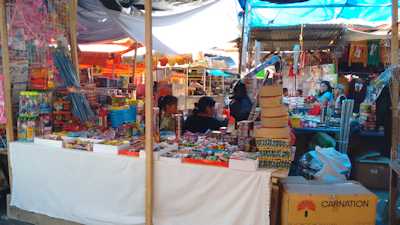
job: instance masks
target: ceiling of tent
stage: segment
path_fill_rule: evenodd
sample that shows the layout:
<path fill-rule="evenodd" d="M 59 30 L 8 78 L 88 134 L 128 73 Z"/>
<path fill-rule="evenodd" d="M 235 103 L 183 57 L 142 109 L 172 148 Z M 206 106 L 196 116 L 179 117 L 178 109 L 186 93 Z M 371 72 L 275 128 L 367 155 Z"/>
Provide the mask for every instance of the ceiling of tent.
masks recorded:
<path fill-rule="evenodd" d="M 304 24 L 327 23 L 343 23 L 371 25 L 390 23 L 391 17 L 391 0 L 309 0 L 304 2 L 283 4 L 279 4 L 261 0 L 247 0 L 247 8 L 250 12 L 248 13 L 247 22 L 250 28 L 274 27 Z"/>
<path fill-rule="evenodd" d="M 295 25 L 297 26 L 274 27 L 257 28 L 252 30 L 251 34 L 251 38 L 261 42 L 261 49 L 264 51 L 273 51 L 278 49 L 284 51 L 292 50 L 294 44 L 299 44 L 299 39 L 301 32 L 301 25 Z M 336 24 L 317 24 L 313 25 L 303 25 L 303 41 L 305 49 L 325 49 L 333 47 L 337 41 L 343 34 L 344 30 L 344 26 Z"/>

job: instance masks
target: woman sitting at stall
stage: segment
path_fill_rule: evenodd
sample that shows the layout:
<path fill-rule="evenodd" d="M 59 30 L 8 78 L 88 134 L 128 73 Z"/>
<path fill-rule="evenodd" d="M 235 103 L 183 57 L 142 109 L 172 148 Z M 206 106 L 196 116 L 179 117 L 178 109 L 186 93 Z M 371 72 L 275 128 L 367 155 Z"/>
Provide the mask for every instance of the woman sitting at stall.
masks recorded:
<path fill-rule="evenodd" d="M 240 81 L 238 81 L 234 87 L 233 90 L 233 96 L 231 97 L 231 101 L 229 105 L 230 110 L 230 114 L 234 117 L 236 122 L 247 120 L 252 109 L 252 103 L 249 97 L 248 96 L 246 87 L 244 83 Z"/>
<path fill-rule="evenodd" d="M 336 116 L 340 117 L 341 113 L 341 108 L 343 100 L 347 99 L 346 98 L 344 86 L 342 84 L 338 84 L 336 88 L 335 89 L 335 106 L 334 104 L 335 116 Z"/>
<path fill-rule="evenodd" d="M 227 123 L 224 121 L 220 121 L 215 118 L 215 102 L 213 98 L 206 96 L 202 96 L 196 105 L 196 107 L 193 111 L 193 114 L 189 116 L 186 120 L 184 124 L 184 131 L 189 131 L 193 133 L 204 133 L 210 130 L 217 130 L 221 127 L 226 126 Z"/>
<path fill-rule="evenodd" d="M 329 82 L 330 81 L 321 81 L 320 85 L 320 89 L 319 93 L 317 97 L 318 102 L 322 105 L 327 105 L 331 100 L 332 102 L 333 96 L 332 91 L 332 87 Z"/>
<path fill-rule="evenodd" d="M 159 120 L 160 124 L 160 131 L 175 131 L 175 120 L 174 116 L 178 111 L 177 107 L 178 103 L 178 99 L 175 96 L 169 95 L 161 97 L 158 100 L 158 106 L 160 110 L 160 116 Z"/>

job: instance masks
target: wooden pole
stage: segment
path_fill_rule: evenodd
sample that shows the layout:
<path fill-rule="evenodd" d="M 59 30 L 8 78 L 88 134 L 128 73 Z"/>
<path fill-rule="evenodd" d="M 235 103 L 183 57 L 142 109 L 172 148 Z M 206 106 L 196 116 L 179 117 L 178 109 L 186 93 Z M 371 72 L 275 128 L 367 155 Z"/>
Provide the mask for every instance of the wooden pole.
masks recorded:
<path fill-rule="evenodd" d="M 133 60 L 133 69 L 132 74 L 133 72 L 132 77 L 132 83 L 133 83 L 136 72 L 137 62 L 137 57 L 138 45 L 136 41 L 135 46 L 135 50 Z"/>
<path fill-rule="evenodd" d="M 72 61 L 75 67 L 78 81 L 80 81 L 80 75 L 79 77 L 80 72 L 79 68 L 78 53 L 77 34 L 77 16 L 78 0 L 71 0 L 70 3 L 69 15 L 70 23 L 70 35 L 71 53 Z"/>
<path fill-rule="evenodd" d="M 248 39 L 248 35 L 247 30 L 245 24 L 246 24 L 247 8 L 247 1 L 245 4 L 243 19 L 242 24 L 242 28 L 241 43 L 239 51 L 239 74 L 242 74 L 242 72 L 245 72 L 247 60 L 247 55 Z"/>
<path fill-rule="evenodd" d="M 152 225 L 153 211 L 153 114 L 153 85 L 152 62 L 152 0 L 145 0 L 145 45 L 146 49 L 145 62 L 146 69 L 145 74 L 145 140 L 146 162 L 146 167 L 145 206 L 145 213 L 146 225 Z"/>
<path fill-rule="evenodd" d="M 391 160 L 397 160 L 397 148 L 399 140 L 398 134 L 399 128 L 398 106 L 399 94 L 399 79 L 398 77 L 399 73 L 397 67 L 393 72 L 391 87 L 392 114 L 392 125 L 391 156 Z M 391 56 L 391 65 L 398 65 L 398 50 L 399 46 L 398 29 L 398 0 L 392 0 L 392 17 Z M 397 191 L 398 193 L 397 184 L 397 179 L 395 172 L 391 168 L 390 173 L 391 180 L 390 191 L 390 203 L 389 210 L 390 214 L 389 219 L 389 224 L 393 225 L 397 224 L 396 211 Z"/>
<path fill-rule="evenodd" d="M 9 60 L 8 37 L 7 27 L 6 14 L 6 0 L 0 0 L 0 4 L 1 10 L 0 8 L 1 32 L 1 42 L 2 58 L 2 62 L 4 81 L 4 85 L 5 111 L 7 119 L 6 126 L 7 143 L 14 141 L 13 118 L 12 108 L 11 87 L 11 81 Z"/>
<path fill-rule="evenodd" d="M 14 127 L 12 107 L 11 88 L 11 84 L 12 80 L 11 80 L 9 59 L 8 38 L 7 25 L 6 4 L 6 0 L 0 0 L 0 14 L 1 28 L 0 28 L 2 59 L 2 64 L 4 80 L 4 90 L 5 112 L 7 120 L 6 121 L 6 128 L 7 148 L 8 166 L 9 176 L 9 180 L 8 180 L 11 192 L 12 192 L 12 170 L 10 164 L 10 149 L 9 147 L 11 142 L 14 141 Z"/>

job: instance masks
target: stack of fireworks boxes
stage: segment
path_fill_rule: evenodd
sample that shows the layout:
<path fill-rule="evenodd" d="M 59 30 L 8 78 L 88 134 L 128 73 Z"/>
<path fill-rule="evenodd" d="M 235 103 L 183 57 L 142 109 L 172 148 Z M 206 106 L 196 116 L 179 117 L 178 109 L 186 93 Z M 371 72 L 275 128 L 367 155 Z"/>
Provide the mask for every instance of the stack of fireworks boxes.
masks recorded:
<path fill-rule="evenodd" d="M 259 99 L 259 104 L 261 108 L 261 127 L 256 129 L 255 130 L 256 145 L 259 152 L 260 152 L 259 163 L 259 168 L 266 168 L 289 169 L 291 161 L 290 130 L 288 124 L 288 108 L 282 104 L 282 85 L 266 85 L 260 90 Z"/>

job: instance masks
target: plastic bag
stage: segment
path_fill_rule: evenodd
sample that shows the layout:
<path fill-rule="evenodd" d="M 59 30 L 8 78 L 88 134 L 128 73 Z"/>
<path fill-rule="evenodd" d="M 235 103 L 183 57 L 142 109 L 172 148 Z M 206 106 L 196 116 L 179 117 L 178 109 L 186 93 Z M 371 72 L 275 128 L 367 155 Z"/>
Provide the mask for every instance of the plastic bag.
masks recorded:
<path fill-rule="evenodd" d="M 311 151 L 302 156 L 299 163 L 300 167 L 300 171 L 301 175 L 308 179 L 313 179 L 322 181 L 327 182 L 336 182 L 345 181 L 349 175 L 351 170 L 351 164 L 350 160 L 346 154 L 343 154 L 337 151 L 333 148 L 322 148 L 317 145 L 315 151 Z"/>

